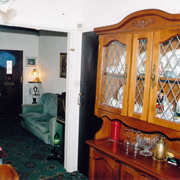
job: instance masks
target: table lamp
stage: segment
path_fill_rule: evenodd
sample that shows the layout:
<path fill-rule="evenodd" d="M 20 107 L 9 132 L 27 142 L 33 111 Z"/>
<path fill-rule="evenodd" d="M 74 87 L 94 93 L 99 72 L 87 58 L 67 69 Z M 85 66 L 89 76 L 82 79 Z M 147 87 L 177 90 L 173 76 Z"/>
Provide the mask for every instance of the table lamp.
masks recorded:
<path fill-rule="evenodd" d="M 33 82 L 40 82 L 39 75 L 39 70 L 37 69 L 33 69 L 32 73 L 31 71 L 31 76 L 32 74 L 35 78 Z"/>

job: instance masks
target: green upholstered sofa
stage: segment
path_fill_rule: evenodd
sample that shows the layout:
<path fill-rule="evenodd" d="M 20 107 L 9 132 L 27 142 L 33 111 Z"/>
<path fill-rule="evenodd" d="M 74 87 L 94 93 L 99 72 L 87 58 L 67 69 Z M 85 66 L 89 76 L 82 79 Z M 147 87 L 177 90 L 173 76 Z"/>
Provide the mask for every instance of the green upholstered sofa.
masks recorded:
<path fill-rule="evenodd" d="M 20 115 L 22 118 L 21 123 L 22 127 L 26 129 L 32 133 L 47 144 L 52 144 L 50 145 L 54 146 L 54 136 L 57 131 L 60 136 L 60 143 L 62 143 L 63 134 L 62 133 L 63 129 L 62 125 L 57 122 L 56 122 L 58 111 L 58 96 L 57 94 L 49 93 L 45 93 L 41 95 L 40 103 L 38 104 L 22 104 L 22 112 Z"/>

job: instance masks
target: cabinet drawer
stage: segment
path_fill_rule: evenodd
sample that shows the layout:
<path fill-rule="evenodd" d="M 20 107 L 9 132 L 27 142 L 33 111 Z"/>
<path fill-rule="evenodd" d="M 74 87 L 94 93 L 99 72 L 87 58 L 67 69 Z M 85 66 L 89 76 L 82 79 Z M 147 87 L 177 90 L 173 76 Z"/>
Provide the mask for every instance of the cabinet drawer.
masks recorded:
<path fill-rule="evenodd" d="M 117 161 L 105 155 L 100 153 L 92 148 L 90 148 L 90 156 L 89 173 L 89 179 L 101 179 L 106 180 L 110 179 L 115 180 L 121 178 L 119 177 L 120 167 L 119 169 L 120 165 L 119 162 L 115 162 Z"/>
<path fill-rule="evenodd" d="M 121 178 L 119 179 L 124 180 L 151 180 L 155 179 L 154 180 L 158 178 L 149 177 L 148 175 L 147 175 L 141 172 L 140 171 L 128 166 L 124 164 L 121 164 L 121 172 L 120 174 Z"/>

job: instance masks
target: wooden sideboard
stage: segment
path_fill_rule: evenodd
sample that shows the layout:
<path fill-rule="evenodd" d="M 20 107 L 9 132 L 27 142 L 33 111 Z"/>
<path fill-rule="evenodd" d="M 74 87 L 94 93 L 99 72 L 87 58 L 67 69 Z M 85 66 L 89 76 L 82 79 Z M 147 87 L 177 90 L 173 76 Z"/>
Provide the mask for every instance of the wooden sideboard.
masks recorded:
<path fill-rule="evenodd" d="M 159 162 L 149 157 L 142 156 L 137 153 L 135 157 L 133 152 L 126 152 L 122 144 L 112 141 L 112 122 L 116 120 L 120 123 L 120 131 L 118 135 L 122 142 L 127 136 L 126 129 L 131 129 L 145 133 L 155 134 L 160 133 L 165 136 L 168 149 L 171 152 L 178 158 L 180 158 L 180 70 L 180 14 L 170 14 L 160 10 L 149 9 L 132 13 L 117 24 L 105 27 L 95 28 L 94 30 L 99 37 L 98 65 L 97 71 L 96 92 L 95 115 L 103 120 L 102 126 L 93 139 L 86 142 L 90 147 L 89 179 L 180 179 L 179 166 L 175 167 L 164 162 Z M 135 135 L 131 133 L 131 139 L 135 139 Z"/>
<path fill-rule="evenodd" d="M 102 140 L 90 140 L 86 142 L 90 147 L 90 160 L 89 175 L 89 179 L 99 179 L 103 180 L 108 179 L 106 180 L 113 179 L 135 179 L 133 180 L 143 179 L 147 180 L 154 179 L 168 179 L 172 180 L 180 178 L 180 168 L 169 164 L 165 162 L 154 161 L 152 157 L 146 157 L 139 154 L 140 152 L 134 153 L 133 149 L 126 150 L 123 146 L 122 142 L 113 141 L 109 139 L 104 139 Z"/>

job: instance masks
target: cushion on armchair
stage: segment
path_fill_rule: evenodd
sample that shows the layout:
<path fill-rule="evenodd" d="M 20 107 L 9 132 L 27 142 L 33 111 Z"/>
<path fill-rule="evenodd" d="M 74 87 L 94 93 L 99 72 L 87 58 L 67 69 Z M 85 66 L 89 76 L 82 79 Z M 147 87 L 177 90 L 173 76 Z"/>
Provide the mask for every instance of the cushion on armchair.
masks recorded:
<path fill-rule="evenodd" d="M 49 114 L 38 114 L 38 115 L 26 117 L 25 120 L 25 122 L 35 127 L 36 127 L 36 123 L 39 122 L 49 122 L 52 117 L 53 119 L 53 116 Z"/>
<path fill-rule="evenodd" d="M 43 114 L 49 114 L 53 116 L 57 116 L 57 102 L 58 104 L 57 94 L 48 93 L 44 93 L 42 96 L 40 103 L 42 104 L 44 102 Z"/>
<path fill-rule="evenodd" d="M 60 134 L 61 143 L 62 141 L 62 125 L 56 122 L 58 109 L 58 95 L 53 93 L 45 93 L 41 95 L 40 104 L 23 104 L 22 107 L 22 114 L 19 115 L 24 119 L 21 122 L 22 127 L 23 127 L 35 135 L 46 143 L 49 144 L 54 145 L 53 139 L 56 132 Z"/>
<path fill-rule="evenodd" d="M 57 95 L 52 93 L 43 93 L 40 101 L 40 105 L 34 105 L 36 106 L 30 105 L 22 105 L 24 106 L 23 113 L 19 115 L 24 118 L 24 121 L 28 124 L 33 125 L 31 126 L 36 127 L 36 123 L 39 122 L 49 122 L 51 118 L 56 117 L 57 117 Z M 42 106 L 40 111 L 38 112 L 36 112 L 36 108 L 40 106 Z M 27 109 L 29 108 L 30 110 Z M 25 108 L 25 113 L 24 111 Z M 31 111 L 33 112 L 28 112 Z"/>
<path fill-rule="evenodd" d="M 40 130 L 43 134 L 49 132 L 49 122 L 36 122 L 36 126 L 38 130 L 39 128 L 39 132 Z"/>

